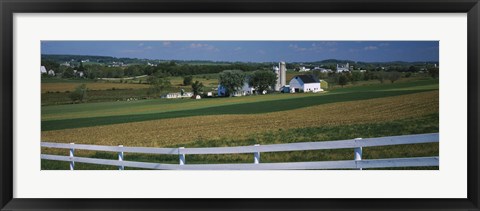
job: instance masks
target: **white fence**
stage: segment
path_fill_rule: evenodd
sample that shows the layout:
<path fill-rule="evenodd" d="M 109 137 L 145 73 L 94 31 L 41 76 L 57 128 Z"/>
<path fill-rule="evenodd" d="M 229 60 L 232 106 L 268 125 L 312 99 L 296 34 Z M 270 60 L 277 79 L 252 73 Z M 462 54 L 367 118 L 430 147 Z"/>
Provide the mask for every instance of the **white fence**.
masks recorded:
<path fill-rule="evenodd" d="M 122 170 L 126 167 L 130 167 L 150 169 L 177 170 L 270 170 L 293 169 L 353 169 L 374 168 L 399 167 L 434 166 L 439 166 L 439 156 L 429 157 L 399 158 L 362 160 L 362 147 L 368 147 L 412 144 L 430 143 L 439 142 L 439 133 L 426 134 L 397 136 L 373 138 L 317 142 L 311 142 L 280 144 L 231 147 L 199 148 L 159 148 L 137 147 L 107 146 L 42 142 L 41 147 L 52 148 L 69 149 L 71 156 L 65 156 L 42 154 L 40 159 L 70 162 L 70 169 L 74 170 L 75 162 L 105 165 L 118 166 L 118 170 Z M 344 149 L 349 148 L 353 149 L 353 154 L 354 160 L 303 162 L 269 163 L 260 163 L 260 154 L 263 152 L 274 152 L 337 149 Z M 239 153 L 253 153 L 253 163 L 231 164 L 186 164 L 186 155 L 191 154 L 237 154 Z M 166 164 L 130 161 L 124 161 L 125 156 L 124 153 L 136 153 L 178 155 L 179 159 L 179 164 Z M 118 160 L 114 160 L 80 157 L 74 157 L 74 149 L 113 152 L 118 152 Z"/>

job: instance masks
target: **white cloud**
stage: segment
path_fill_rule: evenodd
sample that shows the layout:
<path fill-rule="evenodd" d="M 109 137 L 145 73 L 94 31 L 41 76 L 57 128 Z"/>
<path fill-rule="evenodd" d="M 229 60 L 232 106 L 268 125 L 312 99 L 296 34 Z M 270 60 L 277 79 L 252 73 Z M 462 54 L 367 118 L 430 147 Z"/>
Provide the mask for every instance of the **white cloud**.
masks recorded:
<path fill-rule="evenodd" d="M 190 49 L 196 49 L 209 51 L 216 52 L 220 51 L 221 50 L 212 45 L 199 43 L 191 43 L 189 46 Z"/>
<path fill-rule="evenodd" d="M 315 47 L 310 48 L 300 47 L 296 44 L 291 44 L 288 46 L 298 52 L 306 51 L 310 49 L 315 48 Z"/>
<path fill-rule="evenodd" d="M 132 49 L 127 49 L 119 51 L 121 53 L 130 53 L 128 54 L 142 53 L 143 51 L 144 50 Z"/>
<path fill-rule="evenodd" d="M 364 47 L 364 50 L 376 50 L 379 48 L 376 46 L 368 46 Z"/>
<path fill-rule="evenodd" d="M 195 43 L 191 43 L 190 46 L 190 48 L 200 48 L 208 46 L 207 44 Z"/>
<path fill-rule="evenodd" d="M 325 46 L 332 46 L 336 45 L 336 43 L 330 42 L 321 42 L 315 43 L 316 42 L 312 43 L 310 47 L 303 47 L 299 46 L 296 44 L 290 44 L 289 47 L 298 52 L 304 52 L 308 51 L 315 52 L 320 52 L 324 50 L 325 48 Z"/>

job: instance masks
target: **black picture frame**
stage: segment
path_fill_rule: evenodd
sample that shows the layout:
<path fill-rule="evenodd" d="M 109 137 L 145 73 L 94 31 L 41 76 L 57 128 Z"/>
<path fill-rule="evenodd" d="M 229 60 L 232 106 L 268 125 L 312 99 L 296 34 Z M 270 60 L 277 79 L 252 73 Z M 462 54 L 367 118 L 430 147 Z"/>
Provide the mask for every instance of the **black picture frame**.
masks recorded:
<path fill-rule="evenodd" d="M 1 210 L 62 210 L 66 209 L 85 210 L 191 210 L 199 209 L 204 210 L 222 210 L 226 209 L 243 210 L 296 210 L 313 209 L 336 210 L 376 209 L 389 210 L 424 209 L 435 210 L 439 209 L 450 210 L 479 210 L 479 134 L 478 130 L 479 108 L 479 63 L 480 59 L 479 48 L 479 20 L 480 6 L 478 0 L 410 0 L 406 1 L 398 0 L 299 0 L 232 0 L 228 1 L 214 0 L 89 0 L 82 1 L 76 0 L 0 0 L 1 16 L 1 52 L 0 63 L 1 67 L 0 104 L 1 133 L 0 152 L 1 159 L 0 170 L 0 204 Z M 200 13 L 204 12 L 215 13 L 235 13 L 260 12 L 273 13 L 277 12 L 298 13 L 422 13 L 468 13 L 468 152 L 468 197 L 464 199 L 23 199 L 13 198 L 13 157 L 12 153 L 13 139 L 13 74 L 13 13 L 117 13 L 119 12 L 152 13 Z"/>

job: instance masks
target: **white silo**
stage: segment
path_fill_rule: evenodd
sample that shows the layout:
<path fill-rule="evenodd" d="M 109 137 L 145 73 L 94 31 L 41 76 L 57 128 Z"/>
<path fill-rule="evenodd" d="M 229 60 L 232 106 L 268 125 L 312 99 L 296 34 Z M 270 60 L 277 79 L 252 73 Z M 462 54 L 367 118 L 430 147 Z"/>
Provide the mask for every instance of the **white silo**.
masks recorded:
<path fill-rule="evenodd" d="M 280 75 L 280 65 L 278 66 L 274 66 L 273 69 L 274 74 L 275 72 L 276 78 L 276 82 L 274 88 L 274 90 L 279 91 L 281 86 L 280 85 L 281 76 Z"/>
<path fill-rule="evenodd" d="M 279 67 L 280 65 L 280 88 L 284 87 L 286 84 L 286 63 L 282 61 L 281 60 Z"/>

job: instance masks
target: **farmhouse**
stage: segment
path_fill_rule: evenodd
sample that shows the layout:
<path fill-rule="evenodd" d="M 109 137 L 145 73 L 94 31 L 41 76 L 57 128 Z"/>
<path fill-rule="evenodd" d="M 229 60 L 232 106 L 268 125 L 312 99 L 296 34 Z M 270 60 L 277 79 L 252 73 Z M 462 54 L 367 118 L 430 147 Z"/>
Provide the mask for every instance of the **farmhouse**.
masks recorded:
<path fill-rule="evenodd" d="M 248 83 L 248 79 L 246 79 L 243 86 L 238 90 L 232 93 L 232 96 L 243 96 L 250 95 L 255 93 L 255 88 L 251 87 Z M 219 84 L 217 89 L 218 91 L 218 96 L 225 96 L 227 92 L 227 90 L 224 86 L 220 85 Z"/>
<path fill-rule="evenodd" d="M 45 66 L 41 66 L 40 68 L 41 74 L 47 74 L 47 70 L 46 70 Z"/>
<path fill-rule="evenodd" d="M 49 70 L 48 73 L 48 75 L 55 76 L 55 72 L 53 70 Z"/>
<path fill-rule="evenodd" d="M 346 72 L 350 71 L 350 68 L 349 63 L 344 64 L 346 65 L 341 64 L 337 64 L 336 67 L 337 69 L 337 73 Z"/>
<path fill-rule="evenodd" d="M 194 95 L 193 94 L 192 92 L 187 92 L 183 93 L 183 95 L 179 92 L 177 93 L 168 93 L 164 95 L 161 96 L 161 98 L 171 99 L 180 98 L 190 98 Z"/>
<path fill-rule="evenodd" d="M 320 86 L 320 82 L 315 76 L 311 75 L 297 75 L 292 78 L 289 84 L 290 91 L 291 93 L 300 92 L 318 92 L 323 91 Z"/>
<path fill-rule="evenodd" d="M 307 67 L 303 66 L 299 68 L 299 72 L 307 72 L 311 70 L 310 68 L 305 68 Z"/>
<path fill-rule="evenodd" d="M 75 75 L 78 77 L 84 77 L 84 72 L 82 71 L 76 71 Z"/>
<path fill-rule="evenodd" d="M 328 69 L 320 67 L 316 67 L 312 70 L 319 71 L 322 73 L 328 73 L 333 71 L 330 69 Z"/>

